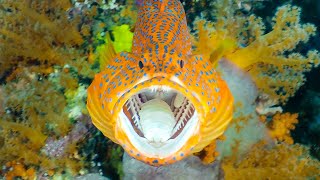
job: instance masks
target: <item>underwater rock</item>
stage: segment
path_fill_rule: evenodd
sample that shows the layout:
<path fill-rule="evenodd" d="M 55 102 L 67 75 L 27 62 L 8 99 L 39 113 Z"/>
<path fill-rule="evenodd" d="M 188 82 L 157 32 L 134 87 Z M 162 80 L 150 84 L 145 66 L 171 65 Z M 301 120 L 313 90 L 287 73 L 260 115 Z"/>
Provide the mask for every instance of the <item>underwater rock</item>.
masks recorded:
<path fill-rule="evenodd" d="M 88 174 L 81 176 L 76 177 L 75 180 L 108 180 L 110 179 L 99 174 L 93 173 L 89 174 Z"/>
<path fill-rule="evenodd" d="M 211 180 L 216 180 L 223 179 L 224 175 L 223 171 L 220 167 L 220 162 L 216 161 L 208 165 L 204 165 L 198 157 L 194 156 L 190 156 L 176 163 L 166 166 L 155 167 L 146 164 L 131 157 L 126 153 L 125 153 L 123 157 L 123 164 L 124 180 L 138 179 L 141 180 L 150 180 L 148 179 L 156 180 L 169 179 L 174 180 L 178 179 L 189 180 L 193 180 L 201 177 L 202 180 L 210 179 Z"/>
<path fill-rule="evenodd" d="M 262 140 L 269 142 L 270 138 L 268 135 L 266 126 L 261 122 L 259 120 L 259 116 L 255 113 L 256 105 L 255 101 L 258 96 L 258 91 L 256 86 L 247 72 L 239 68 L 234 64 L 230 61 L 226 59 L 220 59 L 217 70 L 222 74 L 222 78 L 227 82 L 228 86 L 232 93 L 234 98 L 234 117 L 231 123 L 224 134 L 225 138 L 226 137 L 224 141 L 217 141 L 217 150 L 219 153 L 219 158 L 221 158 L 232 155 L 235 151 L 234 147 L 236 146 L 237 151 L 236 153 L 240 156 L 248 152 L 253 145 Z"/>
<path fill-rule="evenodd" d="M 228 86 L 230 89 L 234 98 L 235 102 L 238 102 L 244 105 L 242 113 L 247 114 L 247 113 L 251 113 L 251 109 L 250 104 L 254 103 L 258 95 L 258 91 L 256 86 L 251 77 L 247 72 L 242 69 L 238 67 L 233 63 L 227 59 L 222 58 L 218 63 L 218 70 L 221 74 L 223 79 L 227 82 Z"/>

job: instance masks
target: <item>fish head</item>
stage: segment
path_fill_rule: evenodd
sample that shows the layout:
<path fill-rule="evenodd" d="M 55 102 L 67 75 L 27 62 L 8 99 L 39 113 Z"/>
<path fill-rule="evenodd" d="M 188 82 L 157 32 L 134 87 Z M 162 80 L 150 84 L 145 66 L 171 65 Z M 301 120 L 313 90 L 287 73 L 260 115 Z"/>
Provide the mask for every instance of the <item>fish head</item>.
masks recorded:
<path fill-rule="evenodd" d="M 148 164 L 155 166 L 170 164 L 180 160 L 189 155 L 202 149 L 223 133 L 231 119 L 232 115 L 232 110 L 233 98 L 226 84 L 220 77 L 211 64 L 200 56 L 181 57 L 173 55 L 162 61 L 153 61 L 152 54 L 147 54 L 137 55 L 123 52 L 119 54 L 106 68 L 106 70 L 96 75 L 95 79 L 88 89 L 88 99 L 87 106 L 93 122 L 97 128 L 113 141 L 121 145 L 129 155 Z"/>

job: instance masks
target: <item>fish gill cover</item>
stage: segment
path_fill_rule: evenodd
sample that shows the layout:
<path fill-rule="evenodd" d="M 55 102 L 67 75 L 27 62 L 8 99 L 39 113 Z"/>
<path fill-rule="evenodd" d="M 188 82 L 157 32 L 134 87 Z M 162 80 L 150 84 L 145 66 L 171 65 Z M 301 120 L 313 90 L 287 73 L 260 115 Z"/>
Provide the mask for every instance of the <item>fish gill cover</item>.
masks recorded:
<path fill-rule="evenodd" d="M 118 178 L 127 172 L 122 167 L 122 158 L 123 150 L 106 138 L 92 126 L 85 104 L 86 96 L 86 89 L 94 77 L 111 59 L 116 51 L 107 45 L 119 42 L 116 35 L 117 29 L 128 26 L 126 35 L 133 31 L 137 15 L 134 0 L 120 1 L 64 1 L 60 0 L 48 1 L 16 1 L 1 0 L 0 7 L 0 115 L 0 175 L 8 179 L 19 177 L 25 179 L 38 179 L 42 177 L 67 178 L 95 173 L 99 173 L 110 178 Z M 194 53 L 201 53 L 212 61 L 228 83 L 235 98 L 235 108 L 234 119 L 223 137 L 216 140 L 197 154 L 205 164 L 219 159 L 226 179 L 244 179 L 252 176 L 264 178 L 277 179 L 285 177 L 292 178 L 319 178 L 319 161 L 309 155 L 310 145 L 295 143 L 290 133 L 296 126 L 308 127 L 319 135 L 319 113 L 317 109 L 311 114 L 314 120 L 312 124 L 304 119 L 307 109 L 298 115 L 300 109 L 290 107 L 295 111 L 286 111 L 286 107 L 296 103 L 290 99 L 304 84 L 306 80 L 305 74 L 311 70 L 313 76 L 319 76 L 319 69 L 313 69 L 319 65 L 319 55 L 312 43 L 319 39 L 319 34 L 316 34 L 319 24 L 310 24 L 306 9 L 317 5 L 299 3 L 304 9 L 291 4 L 287 1 L 232 1 L 228 0 L 206 1 L 184 1 L 188 24 L 193 36 Z M 319 157 L 319 141 L 312 141 L 313 155 Z M 316 100 L 320 90 L 314 89 L 315 93 L 308 93 L 314 103 L 311 107 L 317 106 Z M 238 82 L 229 80 L 226 71 L 239 77 Z M 129 35 L 124 37 L 124 44 L 131 40 Z M 303 142 L 307 144 L 312 137 L 307 136 Z M 265 10 L 273 9 L 273 15 Z M 230 62 L 235 64 L 227 66 Z"/>

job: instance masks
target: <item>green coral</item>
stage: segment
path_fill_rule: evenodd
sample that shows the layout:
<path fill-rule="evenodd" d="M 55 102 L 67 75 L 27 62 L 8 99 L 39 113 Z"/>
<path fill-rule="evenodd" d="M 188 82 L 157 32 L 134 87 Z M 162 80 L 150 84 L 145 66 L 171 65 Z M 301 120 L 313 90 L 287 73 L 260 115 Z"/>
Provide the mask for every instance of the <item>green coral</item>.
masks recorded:
<path fill-rule="evenodd" d="M 113 31 L 112 32 L 113 35 L 115 40 L 114 40 L 113 44 L 116 52 L 117 53 L 124 51 L 131 52 L 132 43 L 133 37 L 133 32 L 130 31 L 130 29 L 129 25 L 125 25 L 127 24 L 119 26 L 114 27 Z"/>
<path fill-rule="evenodd" d="M 100 34 L 96 35 L 95 41 L 102 42 L 102 44 L 97 46 L 95 52 L 93 56 L 93 59 L 98 62 L 99 62 L 100 66 L 100 70 L 103 70 L 104 68 L 108 63 L 116 54 L 117 53 L 124 51 L 131 52 L 133 36 L 133 32 L 130 31 L 130 29 L 129 25 L 123 24 L 125 25 L 117 26 L 113 27 L 111 32 L 113 37 L 114 41 L 112 41 L 109 33 L 106 33 L 104 37 Z"/>

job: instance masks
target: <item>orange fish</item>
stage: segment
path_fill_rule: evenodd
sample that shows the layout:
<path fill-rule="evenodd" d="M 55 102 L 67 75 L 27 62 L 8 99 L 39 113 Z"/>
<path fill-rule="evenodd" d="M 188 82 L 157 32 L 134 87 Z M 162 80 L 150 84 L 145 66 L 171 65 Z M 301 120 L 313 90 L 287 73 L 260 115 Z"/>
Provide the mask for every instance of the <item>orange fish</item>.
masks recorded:
<path fill-rule="evenodd" d="M 139 7 L 138 18 L 134 34 L 132 52 L 122 52 L 116 55 L 103 71 L 95 76 L 94 80 L 88 89 L 87 107 L 91 116 L 93 124 L 107 137 L 116 143 L 121 145 L 128 154 L 137 159 L 151 165 L 156 166 L 174 163 L 193 153 L 200 151 L 218 137 L 222 135 L 232 118 L 233 110 L 233 98 L 226 83 L 215 70 L 209 60 L 204 58 L 200 55 L 193 55 L 190 36 L 187 26 L 185 14 L 182 4 L 177 0 L 143 0 Z"/>

